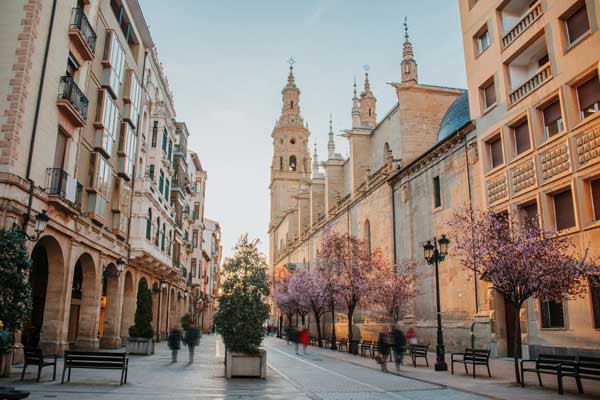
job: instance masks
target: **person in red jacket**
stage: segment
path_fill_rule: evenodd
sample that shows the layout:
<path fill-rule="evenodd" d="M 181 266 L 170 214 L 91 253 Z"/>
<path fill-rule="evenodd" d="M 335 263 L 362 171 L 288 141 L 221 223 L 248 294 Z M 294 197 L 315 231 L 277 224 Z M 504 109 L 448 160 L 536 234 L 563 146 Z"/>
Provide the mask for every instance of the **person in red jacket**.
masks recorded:
<path fill-rule="evenodd" d="M 309 343 L 309 331 L 305 327 L 301 327 L 301 329 L 299 333 L 299 343 L 302 344 L 303 348 L 303 353 L 306 354 L 306 349 Z"/>

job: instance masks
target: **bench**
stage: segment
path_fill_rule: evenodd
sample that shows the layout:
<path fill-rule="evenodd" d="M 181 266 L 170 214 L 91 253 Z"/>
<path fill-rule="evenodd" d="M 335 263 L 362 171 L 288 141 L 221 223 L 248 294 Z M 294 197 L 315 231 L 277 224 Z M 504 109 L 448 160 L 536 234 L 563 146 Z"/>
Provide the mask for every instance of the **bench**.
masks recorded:
<path fill-rule="evenodd" d="M 53 366 L 53 376 L 52 381 L 56 380 L 57 355 L 48 355 L 44 356 L 41 350 L 42 349 L 24 348 L 24 364 L 21 376 L 21 381 L 23 381 L 27 366 L 30 365 L 34 365 L 38 367 L 38 370 L 36 382 L 39 382 L 41 374 L 43 367 L 48 366 Z"/>
<path fill-rule="evenodd" d="M 363 340 L 360 346 L 360 353 L 362 357 L 366 357 L 368 353 L 370 357 L 374 356 L 372 354 L 372 348 L 373 342 L 369 340 Z"/>
<path fill-rule="evenodd" d="M 318 339 L 314 336 L 310 336 L 309 339 L 309 345 L 314 346 L 316 346 L 317 340 Z"/>
<path fill-rule="evenodd" d="M 583 393 L 583 388 L 581 382 L 582 379 L 595 380 L 600 380 L 600 358 L 583 356 L 564 356 L 543 354 L 539 354 L 537 359 L 533 360 L 521 360 L 521 384 L 523 387 L 525 383 L 524 376 L 524 372 L 535 372 L 538 377 L 538 383 L 542 386 L 541 374 L 557 375 L 558 394 L 563 394 L 563 377 L 570 377 L 575 378 L 579 393 Z M 530 363 L 535 363 L 535 367 L 526 367 Z"/>
<path fill-rule="evenodd" d="M 71 375 L 71 369 L 75 368 L 84 369 L 110 369 L 121 370 L 120 386 L 127 383 L 128 361 L 127 353 L 123 352 L 96 352 L 74 351 L 65 351 L 64 360 L 64 366 L 62 375 L 61 384 L 64 383 L 66 369 L 68 369 L 68 377 L 67 381 L 70 381 Z"/>
<path fill-rule="evenodd" d="M 473 370 L 472 374 L 474 379 L 476 376 L 476 365 L 485 365 L 487 369 L 489 377 L 491 378 L 491 373 L 489 365 L 490 350 L 478 349 L 472 349 L 468 348 L 462 353 L 451 353 L 451 373 L 454 374 L 454 363 L 460 363 L 464 364 L 466 374 L 468 375 L 467 363 L 473 366 Z"/>
<path fill-rule="evenodd" d="M 348 339 L 346 338 L 342 339 L 340 339 L 338 343 L 338 351 L 342 351 L 342 348 L 345 348 L 345 351 L 348 351 Z"/>
<path fill-rule="evenodd" d="M 596 357 L 579 356 L 577 360 L 576 366 L 574 372 L 564 372 L 561 367 L 561 376 L 557 379 L 561 380 L 562 376 L 572 377 L 575 378 L 577 384 L 578 392 L 582 394 L 584 393 L 583 388 L 581 383 L 581 379 L 594 380 L 600 381 L 600 358 Z M 562 388 L 562 383 L 560 385 Z"/>
<path fill-rule="evenodd" d="M 428 362 L 427 353 L 428 355 L 428 349 L 429 345 L 420 345 L 416 344 L 414 345 L 410 345 L 409 350 L 409 355 L 410 353 L 412 359 L 413 367 L 416 367 L 416 359 L 419 358 L 424 358 L 426 362 L 427 367 L 429 367 Z"/>

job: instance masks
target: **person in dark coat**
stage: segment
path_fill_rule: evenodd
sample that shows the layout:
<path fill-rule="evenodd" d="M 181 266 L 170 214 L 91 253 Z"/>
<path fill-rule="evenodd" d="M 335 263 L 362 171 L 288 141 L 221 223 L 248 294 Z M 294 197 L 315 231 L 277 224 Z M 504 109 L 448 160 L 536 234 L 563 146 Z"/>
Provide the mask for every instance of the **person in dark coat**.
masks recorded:
<path fill-rule="evenodd" d="M 181 333 L 179 329 L 172 329 L 167 339 L 169 349 L 171 349 L 172 353 L 172 361 L 173 363 L 177 362 L 177 354 L 181 344 L 182 338 Z"/>
<path fill-rule="evenodd" d="M 380 362 L 381 368 L 383 372 L 388 372 L 387 367 L 387 361 L 389 357 L 390 353 L 391 344 L 392 340 L 390 336 L 388 327 L 384 327 L 381 333 L 380 331 L 378 338 L 379 352 L 381 358 Z"/>
<path fill-rule="evenodd" d="M 189 364 L 193 363 L 194 357 L 195 348 L 200 344 L 201 333 L 198 327 L 192 325 L 188 329 L 186 335 L 186 343 L 188 347 L 189 353 Z"/>
<path fill-rule="evenodd" d="M 396 370 L 399 370 L 403 363 L 404 353 L 406 346 L 407 340 L 405 335 L 401 328 L 401 322 L 396 322 L 392 331 L 393 342 L 394 350 L 394 355 Z"/>

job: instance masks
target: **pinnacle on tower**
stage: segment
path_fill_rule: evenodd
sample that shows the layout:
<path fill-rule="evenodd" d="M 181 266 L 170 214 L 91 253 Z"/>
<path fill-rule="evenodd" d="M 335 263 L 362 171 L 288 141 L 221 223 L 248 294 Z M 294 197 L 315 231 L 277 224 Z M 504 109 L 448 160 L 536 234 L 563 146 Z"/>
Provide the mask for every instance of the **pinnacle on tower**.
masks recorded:
<path fill-rule="evenodd" d="M 354 97 L 353 95 L 352 102 L 352 109 L 351 113 L 352 119 L 352 128 L 356 128 L 360 127 L 360 108 L 359 97 L 358 99 L 357 94 L 356 75 L 354 78 L 353 91 Z"/>
<path fill-rule="evenodd" d="M 368 73 L 368 66 L 365 66 L 365 73 L 364 90 L 361 94 L 360 100 L 360 127 L 372 129 L 376 126 L 376 99 L 371 90 L 370 85 Z"/>
<path fill-rule="evenodd" d="M 304 123 L 301 116 L 299 104 L 300 96 L 300 91 L 296 85 L 293 70 L 294 61 L 292 57 L 288 62 L 290 64 L 290 68 L 287 82 L 282 91 L 282 111 L 279 119 L 278 126 L 300 126 L 304 127 Z"/>
<path fill-rule="evenodd" d="M 364 86 L 364 90 L 361 94 L 361 97 L 373 97 L 373 93 L 371 92 L 369 79 L 368 72 L 365 72 L 365 79 Z"/>
<path fill-rule="evenodd" d="M 331 160 L 335 158 L 335 148 L 334 135 L 332 127 L 332 116 L 330 112 L 329 128 L 328 139 L 328 147 L 327 145 L 328 151 L 328 159 Z"/>
<path fill-rule="evenodd" d="M 319 166 L 317 148 L 317 144 L 315 140 L 314 147 L 313 162 L 312 169 L 313 175 L 318 173 L 319 171 Z"/>
<path fill-rule="evenodd" d="M 295 78 L 293 74 L 293 65 L 290 65 L 290 71 L 288 77 L 288 82 L 286 87 L 289 88 L 296 88 L 295 82 Z"/>
<path fill-rule="evenodd" d="M 405 31 L 403 47 L 403 59 L 401 65 L 402 72 L 401 75 L 402 79 L 400 80 L 403 82 L 407 82 L 412 81 L 416 83 L 418 81 L 417 70 L 417 66 L 416 62 L 414 58 L 414 53 L 413 49 L 412 44 L 409 39 L 408 26 L 407 21 L 407 17 L 405 17 L 404 27 Z"/>

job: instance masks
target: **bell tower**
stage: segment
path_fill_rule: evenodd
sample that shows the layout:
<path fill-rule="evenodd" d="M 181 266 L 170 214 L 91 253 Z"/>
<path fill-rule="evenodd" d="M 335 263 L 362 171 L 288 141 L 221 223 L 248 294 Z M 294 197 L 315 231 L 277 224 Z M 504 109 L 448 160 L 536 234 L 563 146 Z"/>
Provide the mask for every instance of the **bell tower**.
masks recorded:
<path fill-rule="evenodd" d="M 282 106 L 281 113 L 272 132 L 273 146 L 273 156 L 271 168 L 270 193 L 271 197 L 270 224 L 269 229 L 277 224 L 288 210 L 297 206 L 297 200 L 295 196 L 299 193 L 301 183 L 311 177 L 311 158 L 309 148 L 309 139 L 310 133 L 301 116 L 299 103 L 300 97 L 300 91 L 296 85 L 293 70 L 293 59 L 289 59 L 290 67 L 287 83 L 282 90 Z"/>

